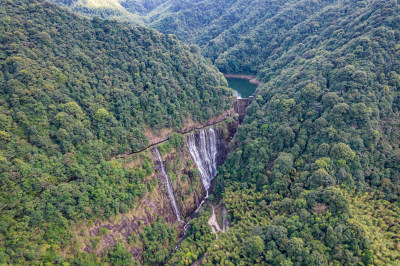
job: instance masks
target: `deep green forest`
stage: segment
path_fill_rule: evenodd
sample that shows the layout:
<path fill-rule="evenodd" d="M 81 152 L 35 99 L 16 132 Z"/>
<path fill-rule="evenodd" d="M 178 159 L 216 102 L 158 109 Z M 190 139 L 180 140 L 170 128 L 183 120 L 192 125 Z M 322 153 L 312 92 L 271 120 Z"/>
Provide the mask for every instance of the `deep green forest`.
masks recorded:
<path fill-rule="evenodd" d="M 129 171 L 110 159 L 116 155 L 140 149 L 150 142 L 144 134 L 145 130 L 156 132 L 163 128 L 181 129 L 185 123 L 194 121 L 203 122 L 231 107 L 232 93 L 222 75 L 195 50 L 179 42 L 175 37 L 163 35 L 153 30 L 96 18 L 92 20 L 79 17 L 46 1 L 15 1 L 1 0 L 0 5 L 0 183 L 1 190 L 0 229 L 0 264 L 10 262 L 21 264 L 27 262 L 62 262 L 59 251 L 70 244 L 70 224 L 80 220 L 111 216 L 131 209 L 148 188 L 142 179 L 154 170 L 151 161 L 147 161 L 144 167 Z"/>
<path fill-rule="evenodd" d="M 221 73 L 256 75 L 261 84 L 230 146 L 230 153 L 218 172 L 213 193 L 209 200 L 213 205 L 221 202 L 227 207 L 230 229 L 216 237 L 207 223 L 211 212 L 207 203 L 190 222 L 190 227 L 176 252 L 179 230 L 162 219 L 143 227 L 140 234 L 130 236 L 130 241 L 142 243 L 141 263 L 148 265 L 190 265 L 195 262 L 210 265 L 400 265 L 400 2 L 396 0 L 240 0 L 226 1 L 202 0 L 108 1 L 52 0 L 92 19 L 86 19 L 42 0 L 0 0 L 0 201 L 0 263 L 68 263 L 76 265 L 104 262 L 115 265 L 133 265 L 133 256 L 120 242 L 106 249 L 101 259 L 82 251 L 63 255 L 63 250 L 71 244 L 70 224 L 100 217 L 110 217 L 129 211 L 151 187 L 144 179 L 154 170 L 150 158 L 144 158 L 142 166 L 129 170 L 112 158 L 116 155 L 138 150 L 149 143 L 144 131 L 160 132 L 164 128 L 182 129 L 185 123 L 195 121 L 200 123 L 220 114 L 232 106 L 232 93 Z M 110 18 L 148 26 L 155 29 L 107 20 L 100 18 Z"/>
<path fill-rule="evenodd" d="M 283 18 L 291 12 L 278 15 L 282 22 L 274 21 L 275 27 L 288 33 L 279 32 L 268 39 L 270 28 L 236 51 L 244 56 L 258 54 L 260 60 L 258 76 L 264 83 L 258 92 L 237 135 L 236 149 L 221 168 L 218 180 L 224 185 L 220 189 L 235 224 L 234 229 L 217 242 L 218 248 L 210 246 L 205 259 L 207 263 L 235 264 L 246 262 L 250 264 L 261 263 L 276 265 L 325 265 L 329 263 L 344 265 L 361 264 L 396 265 L 400 262 L 399 243 L 399 226 L 392 220 L 399 216 L 400 169 L 399 128 L 400 87 L 399 78 L 400 57 L 399 1 L 313 1 L 321 4 L 331 2 L 336 4 L 312 15 L 308 8 L 318 8 L 318 5 L 298 7 L 295 12 L 309 17 L 294 28 Z M 373 207 L 390 206 L 387 214 L 377 214 L 371 219 L 355 214 L 356 205 L 365 204 L 359 197 L 369 192 L 374 200 L 368 200 Z M 372 241 L 373 236 L 364 225 L 386 228 L 391 234 L 384 237 L 379 244 Z M 266 50 L 257 52 L 255 43 Z M 391 246 L 384 252 L 381 246 Z M 240 56 L 234 59 L 241 63 Z"/>

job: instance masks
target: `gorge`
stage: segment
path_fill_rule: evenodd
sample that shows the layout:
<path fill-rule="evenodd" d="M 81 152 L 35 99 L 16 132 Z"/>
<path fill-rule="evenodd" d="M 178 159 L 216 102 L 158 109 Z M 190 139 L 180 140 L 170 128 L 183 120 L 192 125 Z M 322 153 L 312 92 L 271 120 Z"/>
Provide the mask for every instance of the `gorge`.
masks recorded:
<path fill-rule="evenodd" d="M 152 152 L 156 154 L 156 158 L 155 163 L 157 162 L 159 164 L 159 168 L 161 171 L 165 179 L 165 183 L 167 187 L 168 193 L 169 198 L 172 206 L 177 218 L 177 221 L 181 222 L 182 221 L 180 212 L 176 202 L 174 194 L 173 189 L 170 183 L 170 178 L 168 174 L 166 172 L 164 168 L 163 160 L 159 151 L 156 147 Z"/>
<path fill-rule="evenodd" d="M 217 174 L 217 169 L 225 160 L 230 149 L 228 146 L 245 114 L 247 106 L 251 103 L 248 99 L 237 99 L 232 107 L 224 116 L 214 118 L 201 125 L 187 127 L 179 132 L 173 133 L 139 151 L 118 156 L 118 160 L 124 161 L 127 167 L 132 164 L 137 166 L 147 153 L 153 161 L 154 171 L 148 182 L 156 185 L 153 191 L 144 197 L 141 203 L 133 211 L 116 220 L 123 222 L 105 221 L 96 221 L 95 226 L 88 229 L 92 237 L 100 237 L 100 233 L 105 227 L 110 232 L 102 238 L 98 254 L 102 254 L 106 248 L 115 245 L 116 239 L 121 238 L 129 242 L 129 237 L 140 232 L 143 228 L 152 224 L 160 219 L 164 219 L 168 224 L 176 226 L 178 234 L 179 243 L 175 246 L 175 250 L 179 250 L 181 242 L 187 237 L 187 233 L 190 228 L 190 221 L 194 218 L 199 217 L 199 209 L 210 210 L 214 209 L 211 230 L 216 234 L 226 231 L 228 221 L 226 207 L 217 202 L 205 204 L 209 197 L 213 181 Z M 139 260 L 143 251 L 140 247 L 131 249 L 131 253 Z M 177 137 L 181 141 L 178 146 L 172 147 L 171 143 L 175 142 Z M 90 244 L 86 244 L 85 251 L 94 252 L 89 248 Z M 223 230 L 215 230 L 219 222 Z M 209 221 L 205 221 L 204 225 L 209 227 Z"/>
<path fill-rule="evenodd" d="M 191 224 L 191 220 L 197 217 L 210 208 L 210 204 L 205 204 L 210 195 L 213 180 L 217 173 L 217 167 L 223 163 L 229 150 L 229 144 L 237 128 L 238 124 L 234 117 L 204 128 L 193 130 L 181 135 L 181 143 L 176 147 L 171 146 L 171 138 L 142 152 L 129 155 L 118 159 L 124 162 L 125 167 L 129 168 L 133 165 L 138 168 L 147 158 L 151 158 L 153 170 L 147 181 L 152 188 L 134 209 L 123 215 L 103 221 L 97 219 L 93 226 L 87 224 L 89 235 L 81 240 L 85 246 L 84 250 L 91 253 L 103 254 L 108 247 L 112 247 L 117 243 L 117 239 L 122 239 L 129 242 L 129 238 L 140 233 L 145 228 L 162 219 L 169 225 L 177 228 L 177 236 L 174 240 L 180 240 L 174 249 L 180 250 L 180 244 L 186 237 Z M 139 261 L 143 254 L 143 247 L 137 246 L 129 250 Z M 91 248 L 90 238 L 101 238 L 97 252 Z M 107 228 L 108 233 L 102 236 L 101 232 Z M 218 209 L 218 215 L 222 214 L 222 210 Z M 205 220 L 203 226 L 209 226 Z M 220 221 L 222 229 L 224 224 Z"/>
<path fill-rule="evenodd" d="M 196 165 L 196 167 L 199 173 L 199 177 L 193 177 L 196 178 L 200 178 L 205 194 L 203 198 L 199 199 L 196 190 L 194 190 L 194 194 L 196 206 L 196 211 L 200 208 L 204 201 L 209 195 L 209 191 L 213 179 L 217 174 L 217 166 L 222 163 L 222 157 L 227 155 L 222 153 L 226 150 L 226 147 L 222 147 L 221 134 L 217 134 L 213 126 L 207 128 L 192 132 L 186 135 L 186 148 L 189 152 Z M 170 178 L 165 169 L 162 157 L 157 147 L 151 150 L 153 157 L 155 168 L 155 170 L 161 172 L 164 179 L 163 183 L 167 184 L 166 185 L 169 199 L 175 214 L 178 222 L 182 222 L 179 206 L 177 205 L 173 189 Z M 182 151 L 180 151 L 180 155 L 182 156 Z"/>
<path fill-rule="evenodd" d="M 221 0 L 0 0 L 0 265 L 353 265 L 400 265 L 400 0 L 328 0 Z"/>

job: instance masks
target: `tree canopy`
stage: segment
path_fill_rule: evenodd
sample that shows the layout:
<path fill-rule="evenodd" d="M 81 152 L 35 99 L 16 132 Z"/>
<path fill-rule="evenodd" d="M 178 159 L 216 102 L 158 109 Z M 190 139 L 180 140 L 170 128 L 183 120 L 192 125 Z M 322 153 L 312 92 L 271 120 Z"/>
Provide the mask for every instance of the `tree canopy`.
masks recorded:
<path fill-rule="evenodd" d="M 11 262 L 17 264 L 45 262 L 54 263 L 63 261 L 58 257 L 59 250 L 71 244 L 70 224 L 77 221 L 99 217 L 108 217 L 130 210 L 139 198 L 147 192 L 147 185 L 143 179 L 154 171 L 150 157 L 142 157 L 142 164 L 134 169 L 125 169 L 121 162 L 111 159 L 116 155 L 141 149 L 149 143 L 144 130 L 156 132 L 164 128 L 171 128 L 178 132 L 186 123 L 206 121 L 231 107 L 233 95 L 222 75 L 198 53 L 192 53 L 190 48 L 172 36 L 167 36 L 150 29 L 98 18 L 88 19 L 80 17 L 65 9 L 43 0 L 18 1 L 0 0 L 0 184 L 1 188 L 0 233 L 0 264 Z M 117 247 L 110 259 L 117 261 L 128 260 L 122 247 Z"/>

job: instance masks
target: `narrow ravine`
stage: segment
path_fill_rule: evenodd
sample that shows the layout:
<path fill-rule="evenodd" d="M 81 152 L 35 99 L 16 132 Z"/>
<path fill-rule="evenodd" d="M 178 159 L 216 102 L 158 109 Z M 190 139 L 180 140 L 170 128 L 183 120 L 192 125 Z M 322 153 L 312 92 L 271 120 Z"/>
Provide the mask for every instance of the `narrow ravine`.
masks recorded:
<path fill-rule="evenodd" d="M 178 221 L 182 222 L 181 215 L 175 199 L 172 186 L 169 179 L 169 175 L 165 171 L 163 162 L 162 157 L 157 147 L 156 149 L 155 147 L 154 151 L 156 154 L 160 165 L 160 169 L 162 173 L 165 178 L 167 186 L 168 194 L 169 197 L 173 208 L 176 215 Z"/>
<path fill-rule="evenodd" d="M 209 126 L 186 134 L 186 147 L 197 168 L 205 193 L 203 196 L 194 191 L 196 209 L 192 214 L 197 215 L 198 212 L 207 201 L 214 178 L 217 176 L 217 168 L 225 154 L 221 157 L 221 155 L 226 153 L 225 148 L 222 148 L 220 136 L 218 136 L 213 126 Z M 218 222 L 214 207 L 211 203 L 212 213 L 207 223 L 211 228 L 212 232 L 216 234 L 217 240 L 219 232 L 225 232 L 230 228 L 228 214 L 225 206 L 223 206 L 222 213 L 222 222 L 221 227 Z M 185 221 L 187 222 L 184 227 L 184 232 L 182 237 L 175 247 L 175 250 L 178 250 L 182 242 L 185 239 L 190 228 L 190 219 Z M 243 105 L 235 104 L 234 109 L 235 113 L 239 114 L 239 121 L 240 119 L 240 115 L 244 116 L 245 110 L 249 104 Z M 247 99 L 240 99 L 241 102 L 252 102 Z"/>

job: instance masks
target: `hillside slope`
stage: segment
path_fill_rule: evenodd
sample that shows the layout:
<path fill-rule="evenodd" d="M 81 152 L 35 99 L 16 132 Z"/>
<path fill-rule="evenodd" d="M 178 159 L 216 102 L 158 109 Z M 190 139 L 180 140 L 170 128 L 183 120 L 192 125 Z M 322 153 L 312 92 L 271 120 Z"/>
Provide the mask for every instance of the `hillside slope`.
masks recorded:
<path fill-rule="evenodd" d="M 148 143 L 144 130 L 155 133 L 164 128 L 181 129 L 186 123 L 203 122 L 231 107 L 233 96 L 222 75 L 199 54 L 170 36 L 163 35 L 153 30 L 98 19 L 90 20 L 79 17 L 46 1 L 38 0 L 9 1 L 0 0 L 0 184 L 1 188 L 0 233 L 0 263 L 53 262 L 60 249 L 69 245 L 71 237 L 69 227 L 72 222 L 99 217 L 108 217 L 131 209 L 148 188 L 143 179 L 153 171 L 151 162 L 145 162 L 144 166 L 129 170 L 111 159 L 115 155 L 140 149 Z"/>
<path fill-rule="evenodd" d="M 396 1 L 336 1 L 335 5 L 324 9 L 288 31 L 287 35 L 274 35 L 276 50 L 262 61 L 259 76 L 264 83 L 259 89 L 236 136 L 236 149 L 220 169 L 216 190 L 225 201 L 232 223 L 232 228 L 228 233 L 219 235 L 217 242 L 204 238 L 198 241 L 190 239 L 182 244 L 183 249 L 174 255 L 173 263 L 183 260 L 188 264 L 202 258 L 204 264 L 237 264 L 300 265 L 355 264 L 396 265 L 400 264 L 399 229 L 396 223 L 400 198 L 400 82 L 400 37 L 399 24 L 400 4 Z M 368 213 L 363 209 L 370 203 L 379 211 Z M 379 237 L 371 233 L 380 231 L 384 234 Z M 283 27 L 285 20 L 275 26 Z"/>
<path fill-rule="evenodd" d="M 133 22 L 138 24 L 142 24 L 145 19 L 147 15 L 155 9 L 161 6 L 164 3 L 169 1 L 167 0 L 50 0 L 53 2 L 65 7 L 67 7 L 74 11 L 90 17 L 97 16 L 107 19 L 116 19 L 122 21 L 128 21 Z"/>
<path fill-rule="evenodd" d="M 140 16 L 141 22 L 167 33 L 173 33 L 189 43 L 197 43 L 222 71 L 236 73 L 255 73 L 262 82 L 232 145 L 234 150 L 220 169 L 212 198 L 223 199 L 229 214 L 232 229 L 215 237 L 207 224 L 209 212 L 200 213 L 200 217 L 192 220 L 190 228 L 178 251 L 167 256 L 152 243 L 161 242 L 165 225 L 146 228 L 145 239 L 151 238 L 146 255 L 149 261 L 161 261 L 170 256 L 170 265 L 180 264 L 189 265 L 197 261 L 205 264 L 292 265 L 336 265 L 375 264 L 398 265 L 400 261 L 399 230 L 397 225 L 400 196 L 400 3 L 394 0 L 306 0 L 284 1 L 265 0 L 207 1 L 195 0 L 183 1 L 156 1 Z M 5 163 L 4 186 L 19 187 L 13 193 L 7 194 L 3 231 L 5 243 L 16 250 L 26 238 L 17 237 L 21 227 L 31 225 L 42 214 L 52 215 L 53 205 L 62 210 L 60 217 L 73 217 L 78 213 L 93 213 L 90 211 L 71 208 L 68 200 L 59 205 L 50 192 L 46 194 L 46 201 L 35 198 L 39 193 L 32 189 L 30 181 L 42 172 L 52 174 L 41 176 L 40 182 L 45 187 L 59 181 L 54 178 L 57 168 L 42 167 L 43 161 L 36 150 L 27 155 L 26 151 L 36 138 L 26 142 L 20 141 L 11 154 L 1 158 Z M 117 192 L 111 184 L 116 180 L 122 180 L 118 190 L 125 186 L 123 175 L 133 175 L 99 163 L 92 176 L 107 175 L 113 182 L 87 182 L 94 188 L 87 197 L 79 198 L 80 208 L 85 205 L 86 198 L 90 197 L 99 212 L 113 212 L 119 201 L 111 201 Z M 62 163 L 67 164 L 72 177 L 86 182 L 76 187 L 86 189 L 87 180 L 81 168 L 92 170 L 88 165 L 98 161 L 86 161 L 87 154 L 101 153 L 103 145 L 80 146 L 72 160 L 65 154 Z M 30 205 L 18 213 L 14 213 L 25 190 L 39 203 L 50 202 L 34 212 Z M 217 104 L 208 96 L 216 89 L 224 104 L 229 102 L 216 73 L 212 90 L 203 93 L 201 99 L 213 106 Z M 47 226 L 46 241 L 53 243 L 55 235 L 65 234 L 58 220 Z M 4 142 L 23 134 L 31 134 L 38 131 L 18 129 L 2 133 Z M 141 183 L 130 187 L 127 194 L 140 195 L 144 189 Z M 68 194 L 67 187 L 57 190 L 57 199 Z M 99 140 L 106 132 L 103 128 L 93 129 Z M 104 117 L 104 111 L 95 110 L 93 120 Z M 15 93 L 10 95 L 5 110 L 14 103 Z M 74 111 L 67 104 L 65 113 L 76 118 Z M 148 118 L 142 125 L 166 120 Z M 11 128 L 14 120 L 4 117 L 5 125 Z M 127 205 L 132 204 L 124 195 L 118 198 Z M 165 233 L 164 241 L 169 243 L 173 233 Z M 104 192 L 105 183 L 112 192 L 104 196 Z M 197 47 L 191 47 L 192 54 L 198 54 Z M 136 175 L 145 176 L 145 167 Z M 55 125 L 51 129 L 66 134 Z M 132 3 L 130 13 L 138 12 Z M 198 119 L 206 118 L 207 114 L 198 114 Z M 5 248 L 2 257 L 9 256 Z M 187 102 L 184 95 L 181 107 Z M 29 167 L 21 163 L 29 160 Z M 22 175 L 25 182 L 18 183 Z M 185 69 L 177 69 L 177 75 Z M 12 158 L 18 152 L 17 161 Z M 81 184 L 72 180 L 69 184 Z"/>
<path fill-rule="evenodd" d="M 125 8 L 121 6 L 120 10 L 135 16 L 135 20 L 124 15 L 110 15 L 104 12 L 117 0 L 92 0 L 98 4 L 89 7 L 89 3 L 83 3 L 79 0 L 68 1 L 54 0 L 82 14 L 90 16 L 99 15 L 146 25 L 166 34 L 174 34 L 181 40 L 188 43 L 200 45 L 203 55 L 212 59 L 223 73 L 236 73 L 255 74 L 262 69 L 264 60 L 281 47 L 282 40 L 287 46 L 292 40 L 289 31 L 298 28 L 300 24 L 310 19 L 327 8 L 333 11 L 342 1 L 328 0 L 321 0 L 317 1 L 303 0 L 290 1 L 282 0 L 235 0 L 231 1 L 191 0 L 186 1 L 170 0 L 154 2 L 148 13 L 141 13 L 142 8 L 137 5 L 135 1 L 129 0 L 123 3 L 131 8 Z M 332 17 L 321 23 L 331 23 L 348 13 L 338 14 L 331 12 Z M 310 30 L 318 28 L 321 22 L 317 22 L 312 25 Z"/>

